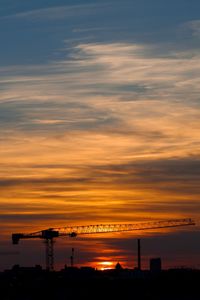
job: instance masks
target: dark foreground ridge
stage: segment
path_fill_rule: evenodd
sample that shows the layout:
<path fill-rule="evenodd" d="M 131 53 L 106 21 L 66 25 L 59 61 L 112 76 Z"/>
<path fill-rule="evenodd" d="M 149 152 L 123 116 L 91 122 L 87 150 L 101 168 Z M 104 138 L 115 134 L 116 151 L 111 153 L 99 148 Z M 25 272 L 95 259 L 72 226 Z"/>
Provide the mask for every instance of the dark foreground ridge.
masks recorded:
<path fill-rule="evenodd" d="M 58 272 L 48 272 L 44 270 L 39 266 L 32 268 L 23 268 L 15 265 L 11 270 L 6 270 L 0 274 L 0 300 L 25 300 L 54 299 L 58 300 L 79 299 L 136 299 L 141 300 L 145 299 L 164 300 L 200 300 L 200 270 L 182 269 L 174 269 L 157 272 L 145 271 L 117 268 L 113 270 L 98 271 L 90 267 L 74 268 L 66 268 Z"/>

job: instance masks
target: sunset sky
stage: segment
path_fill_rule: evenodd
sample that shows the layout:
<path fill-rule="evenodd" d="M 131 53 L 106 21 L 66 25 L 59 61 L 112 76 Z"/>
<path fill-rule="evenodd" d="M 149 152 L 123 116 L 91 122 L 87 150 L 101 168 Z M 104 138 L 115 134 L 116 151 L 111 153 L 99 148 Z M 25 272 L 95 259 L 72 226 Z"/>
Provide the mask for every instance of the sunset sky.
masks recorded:
<path fill-rule="evenodd" d="M 44 254 L 42 241 L 22 241 L 18 247 L 11 245 L 11 233 L 16 232 L 30 232 L 51 227 L 105 223 L 120 223 L 173 218 L 193 217 L 197 223 L 196 227 L 167 232 L 141 233 L 144 268 L 148 266 L 149 257 L 162 257 L 164 267 L 181 266 L 185 265 L 200 267 L 200 239 L 199 231 L 200 195 L 200 16 L 200 0 L 194 0 L 18 0 L 0 0 L 0 227 L 0 269 L 9 268 L 16 263 L 23 265 L 44 264 Z M 111 266 L 119 261 L 125 266 L 131 267 L 136 266 L 136 233 L 80 238 L 76 240 L 62 239 L 56 241 L 56 255 L 57 269 L 69 262 L 71 247 L 75 247 L 76 263 L 98 267 Z"/>

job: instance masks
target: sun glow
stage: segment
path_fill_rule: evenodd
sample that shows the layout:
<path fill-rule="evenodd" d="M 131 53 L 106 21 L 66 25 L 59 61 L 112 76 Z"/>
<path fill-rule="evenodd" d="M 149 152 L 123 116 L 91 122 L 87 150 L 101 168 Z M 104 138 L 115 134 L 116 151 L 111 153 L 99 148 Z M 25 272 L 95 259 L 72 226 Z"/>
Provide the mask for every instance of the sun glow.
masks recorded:
<path fill-rule="evenodd" d="M 100 268 L 100 270 L 106 270 L 114 268 L 114 262 L 106 261 L 102 262 L 99 262 L 98 265 Z"/>

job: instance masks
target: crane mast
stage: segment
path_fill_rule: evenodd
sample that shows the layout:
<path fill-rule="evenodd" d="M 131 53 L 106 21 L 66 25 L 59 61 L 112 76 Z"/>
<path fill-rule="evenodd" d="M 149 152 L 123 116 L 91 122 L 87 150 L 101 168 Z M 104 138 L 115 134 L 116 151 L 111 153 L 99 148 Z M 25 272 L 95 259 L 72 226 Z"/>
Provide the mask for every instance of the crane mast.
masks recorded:
<path fill-rule="evenodd" d="M 46 269 L 50 271 L 54 270 L 54 239 L 58 237 L 76 237 L 77 235 L 92 234 L 98 234 L 109 233 L 130 231 L 149 230 L 176 227 L 184 226 L 195 225 L 195 223 L 192 219 L 188 218 L 186 219 L 175 219 L 154 221 L 144 222 L 137 222 L 129 224 L 105 224 L 91 225 L 75 226 L 71 226 L 55 228 L 51 228 L 31 233 L 16 233 L 12 234 L 12 240 L 13 244 L 18 244 L 21 239 L 42 239 L 45 241 L 46 249 Z"/>

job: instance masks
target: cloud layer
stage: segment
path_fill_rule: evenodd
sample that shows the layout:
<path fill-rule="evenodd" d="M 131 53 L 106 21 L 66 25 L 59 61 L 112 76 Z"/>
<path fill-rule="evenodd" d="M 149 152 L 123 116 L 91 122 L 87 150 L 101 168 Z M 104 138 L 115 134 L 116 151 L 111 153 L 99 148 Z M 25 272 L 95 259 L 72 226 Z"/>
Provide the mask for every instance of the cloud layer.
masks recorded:
<path fill-rule="evenodd" d="M 192 216 L 198 220 L 199 210 L 199 183 L 200 115 L 199 104 L 200 82 L 200 60 L 197 44 L 180 49 L 180 45 L 166 42 L 138 42 L 137 38 L 133 39 L 114 39 L 99 41 L 95 36 L 96 32 L 104 32 L 106 27 L 98 22 L 88 27 L 72 26 L 72 33 L 81 35 L 71 41 L 71 36 L 62 41 L 62 49 L 57 49 L 58 55 L 48 61 L 36 64 L 31 63 L 6 65 L 0 68 L 0 127 L 1 156 L 0 195 L 0 223 L 4 225 L 2 240 L 6 240 L 12 231 L 32 231 L 43 228 L 75 223 L 80 224 L 104 222 L 129 222 L 138 220 L 167 218 Z M 64 22 L 66 17 L 91 15 L 91 10 L 97 14 L 97 5 L 40 8 L 6 15 L 0 18 L 1 22 L 36 22 Z M 199 20 L 185 22 L 176 30 L 177 34 L 190 35 L 192 40 L 198 39 Z M 97 261 L 101 262 L 109 249 L 101 242 L 102 256 L 96 256 Z M 130 254 L 128 237 L 125 245 L 115 256 L 125 260 L 120 251 L 127 249 Z M 100 5 L 99 9 L 104 11 L 107 4 L 111 11 L 112 3 Z M 84 252 L 87 247 L 87 242 L 82 244 Z M 118 251 L 110 246 L 111 253 Z M 92 31 L 94 36 L 88 41 Z M 112 24 L 116 31 L 116 24 Z"/>

